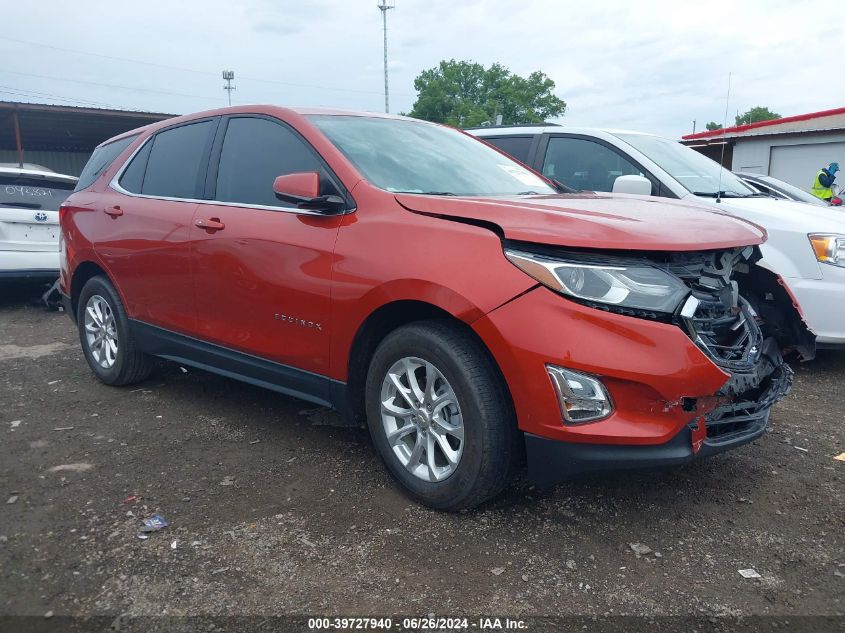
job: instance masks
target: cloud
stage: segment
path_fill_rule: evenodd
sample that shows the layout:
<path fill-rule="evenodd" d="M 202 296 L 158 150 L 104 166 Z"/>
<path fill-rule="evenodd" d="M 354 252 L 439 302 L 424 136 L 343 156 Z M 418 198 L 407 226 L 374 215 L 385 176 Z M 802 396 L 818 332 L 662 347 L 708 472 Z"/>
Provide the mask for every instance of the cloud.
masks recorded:
<path fill-rule="evenodd" d="M 613 0 L 596 3 L 553 2 L 534 0 L 401 1 L 388 13 L 391 101 L 393 111 L 410 111 L 415 98 L 413 77 L 444 59 L 468 59 L 487 64 L 499 62 L 521 75 L 540 69 L 556 82 L 556 94 L 570 105 L 562 123 L 639 129 L 676 137 L 711 120 L 723 120 L 728 72 L 732 72 L 730 115 L 761 104 L 785 115 L 841 106 L 845 98 L 838 57 L 826 64 L 840 35 L 833 24 L 820 26 L 806 16 L 829 13 L 830 3 L 777 0 L 711 0 L 707 3 Z M 26 40 L 29 44 L 0 39 L 6 62 L 0 70 L 0 85 L 26 92 L 155 111 L 186 112 L 226 104 L 220 72 L 224 68 L 235 70 L 235 102 L 268 102 L 378 110 L 383 109 L 382 20 L 373 0 L 331 0 L 296 2 L 285 0 L 184 0 L 179 3 L 151 0 L 140 13 L 132 4 L 87 0 L 67 4 L 53 0 L 40 12 L 21 2 L 4 8 L 4 19 L 17 28 L 5 37 Z M 7 90 L 0 98 L 15 99 Z"/>

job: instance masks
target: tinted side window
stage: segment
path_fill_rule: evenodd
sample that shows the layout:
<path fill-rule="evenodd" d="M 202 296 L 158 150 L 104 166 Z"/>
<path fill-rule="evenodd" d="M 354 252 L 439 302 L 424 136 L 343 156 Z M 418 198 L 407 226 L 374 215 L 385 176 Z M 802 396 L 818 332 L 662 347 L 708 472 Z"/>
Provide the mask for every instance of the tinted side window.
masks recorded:
<path fill-rule="evenodd" d="M 338 190 L 331 182 L 315 152 L 293 132 L 284 126 L 269 120 L 260 118 L 239 117 L 230 119 L 222 148 L 217 177 L 215 199 L 219 201 L 241 203 L 246 205 L 293 206 L 276 199 L 273 189 L 273 182 L 277 176 L 300 172 L 316 171 L 321 174 L 321 195 L 338 195 Z"/>
<path fill-rule="evenodd" d="M 126 190 L 133 193 L 141 193 L 145 171 L 152 146 L 152 141 L 148 140 L 143 146 L 135 155 L 128 166 L 124 171 L 119 180 L 119 184 Z"/>
<path fill-rule="evenodd" d="M 528 136 L 521 136 L 517 137 L 509 137 L 485 138 L 483 139 L 516 159 L 524 163 L 528 162 L 528 156 L 532 141 L 532 137 Z"/>
<path fill-rule="evenodd" d="M 543 174 L 576 189 L 604 192 L 610 192 L 617 177 L 623 175 L 645 175 L 634 165 L 615 151 L 603 145 L 589 140 L 573 138 L 551 137 L 543 165 Z"/>
<path fill-rule="evenodd" d="M 115 141 L 99 147 L 95 149 L 92 155 L 86 164 L 73 191 L 80 191 L 90 186 L 111 164 L 119 154 L 123 152 L 137 137 L 137 135 Z"/>
<path fill-rule="evenodd" d="M 197 198 L 199 177 L 206 172 L 205 155 L 215 121 L 203 121 L 163 131 L 154 135 L 141 190 L 142 194 L 180 198 Z"/>

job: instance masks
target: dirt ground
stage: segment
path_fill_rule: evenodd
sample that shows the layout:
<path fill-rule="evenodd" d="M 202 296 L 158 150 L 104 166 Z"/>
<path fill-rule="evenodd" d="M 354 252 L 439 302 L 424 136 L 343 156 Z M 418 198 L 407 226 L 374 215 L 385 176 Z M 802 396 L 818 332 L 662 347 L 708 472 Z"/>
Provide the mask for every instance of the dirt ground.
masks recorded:
<path fill-rule="evenodd" d="M 380 465 L 364 430 L 339 428 L 334 414 L 303 402 L 203 372 L 164 362 L 143 385 L 111 389 L 96 382 L 84 361 L 73 324 L 65 314 L 33 306 L 39 288 L 2 285 L 0 295 L 0 616 L 54 616 L 145 616 L 400 615 L 597 616 L 835 616 L 827 624 L 845 624 L 845 462 L 833 458 L 845 451 L 845 352 L 822 352 L 817 360 L 797 367 L 793 393 L 773 411 L 770 434 L 749 446 L 682 469 L 584 479 L 538 494 L 522 477 L 502 496 L 478 510 L 455 515 L 432 512 L 403 497 Z M 159 513 L 171 524 L 143 541 L 137 537 L 141 519 Z M 760 578 L 744 578 L 737 570 L 755 569 Z"/>

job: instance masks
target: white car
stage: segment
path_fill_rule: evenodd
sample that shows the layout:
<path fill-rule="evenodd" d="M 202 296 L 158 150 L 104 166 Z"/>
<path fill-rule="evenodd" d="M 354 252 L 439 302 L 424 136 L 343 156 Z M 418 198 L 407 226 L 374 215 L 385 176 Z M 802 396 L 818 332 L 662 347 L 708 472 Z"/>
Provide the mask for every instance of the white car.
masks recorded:
<path fill-rule="evenodd" d="M 0 279 L 57 278 L 59 273 L 59 206 L 70 195 L 79 180 L 75 177 L 56 173 L 42 166 L 27 164 L 21 165 L 0 164 Z"/>
<path fill-rule="evenodd" d="M 776 198 L 779 198 L 812 204 L 816 206 L 840 206 L 841 202 L 837 203 L 838 196 L 834 196 L 831 202 L 821 199 L 808 192 L 786 182 L 767 175 L 758 174 L 746 172 L 734 172 L 738 177 L 755 189 Z"/>
<path fill-rule="evenodd" d="M 544 125 L 540 126 L 479 128 L 468 131 L 552 179 L 576 190 L 662 196 L 703 203 L 712 208 L 750 221 L 767 229 L 768 239 L 761 247 L 763 272 L 746 276 L 739 281 L 745 295 L 750 297 L 767 326 L 789 336 L 794 347 L 805 357 L 813 357 L 814 344 L 820 347 L 845 346 L 845 214 L 835 209 L 775 198 L 752 189 L 730 171 L 694 150 L 669 139 L 637 132 Z"/>

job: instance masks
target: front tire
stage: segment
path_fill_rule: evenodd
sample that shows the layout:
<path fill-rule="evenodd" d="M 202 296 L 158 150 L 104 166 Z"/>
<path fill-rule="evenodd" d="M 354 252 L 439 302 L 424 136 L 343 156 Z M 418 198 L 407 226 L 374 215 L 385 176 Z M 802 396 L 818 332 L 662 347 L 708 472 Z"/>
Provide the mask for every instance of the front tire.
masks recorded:
<path fill-rule="evenodd" d="M 374 443 L 389 472 L 416 499 L 435 509 L 452 511 L 473 507 L 495 496 L 508 484 L 514 468 L 518 433 L 512 406 L 503 380 L 488 353 L 476 339 L 457 325 L 446 322 L 420 322 L 401 327 L 388 335 L 376 349 L 369 368 L 366 386 L 366 405 L 368 426 Z"/>
<path fill-rule="evenodd" d="M 152 363 L 150 357 L 138 350 L 130 330 L 128 318 L 118 294 L 112 285 L 105 277 L 95 276 L 87 281 L 80 294 L 77 306 L 77 322 L 81 344 L 86 360 L 93 372 L 100 381 L 110 386 L 123 386 L 144 380 L 151 373 Z"/>

